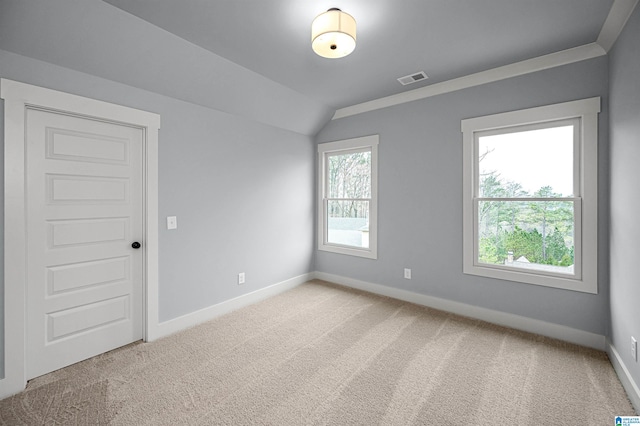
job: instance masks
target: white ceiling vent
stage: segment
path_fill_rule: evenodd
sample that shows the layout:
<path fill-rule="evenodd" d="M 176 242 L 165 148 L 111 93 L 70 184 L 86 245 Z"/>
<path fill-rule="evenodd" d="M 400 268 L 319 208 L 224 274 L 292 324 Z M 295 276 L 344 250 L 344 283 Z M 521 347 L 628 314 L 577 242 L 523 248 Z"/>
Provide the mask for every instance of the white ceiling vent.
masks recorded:
<path fill-rule="evenodd" d="M 416 73 L 402 77 L 397 79 L 402 85 L 406 85 L 427 79 L 428 77 L 424 71 L 423 71 Z"/>

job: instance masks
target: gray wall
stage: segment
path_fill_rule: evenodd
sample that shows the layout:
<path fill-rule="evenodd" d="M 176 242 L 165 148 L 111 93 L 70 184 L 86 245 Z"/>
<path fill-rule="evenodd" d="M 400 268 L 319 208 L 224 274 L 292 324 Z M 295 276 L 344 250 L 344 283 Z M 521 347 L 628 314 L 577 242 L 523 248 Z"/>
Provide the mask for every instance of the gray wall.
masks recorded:
<path fill-rule="evenodd" d="M 640 256 L 640 223 L 638 219 L 640 208 L 640 52 L 640 7 L 636 7 L 635 11 L 629 20 L 610 54 L 610 89 L 611 195 L 610 252 L 611 274 L 610 281 L 611 329 L 609 337 L 619 353 L 636 383 L 640 385 L 640 364 L 632 359 L 630 351 L 630 336 L 640 340 L 640 281 L 637 267 Z"/>
<path fill-rule="evenodd" d="M 546 321 L 604 335 L 607 331 L 608 315 L 608 194 L 607 57 L 591 60 L 506 80 L 332 121 L 317 135 L 316 142 L 324 142 L 379 133 L 379 219 L 378 260 L 372 260 L 318 251 L 316 255 L 316 270 Z M 603 109 L 599 117 L 599 224 L 599 295 L 594 295 L 462 274 L 462 148 L 461 119 L 590 97 L 601 96 Z M 412 268 L 412 280 L 403 279 L 403 267 Z"/>
<path fill-rule="evenodd" d="M 159 113 L 162 119 L 159 153 L 159 191 L 160 253 L 159 314 L 162 322 L 313 270 L 313 144 L 311 137 L 334 112 L 327 106 L 192 44 L 100 0 L 0 0 L 0 77 L 7 78 Z M 165 230 L 165 218 L 168 214 L 178 216 L 178 230 Z M 4 335 L 0 334 L 0 378 L 3 374 Z M 236 284 L 238 272 L 245 272 L 247 281 L 242 287 Z M 4 304 L 0 303 L 0 333 L 4 331 L 2 311 Z M 0 302 L 5 295 L 0 277 Z"/>
<path fill-rule="evenodd" d="M 159 139 L 159 184 L 160 320 L 165 321 L 311 271 L 313 256 L 313 205 L 314 147 L 310 137 L 273 127 L 233 115 L 206 108 L 0 50 L 0 77 L 15 80 L 159 113 L 162 120 Z M 167 231 L 165 218 L 170 215 L 178 216 L 178 230 Z M 238 272 L 245 272 L 247 281 L 242 287 L 236 284 Z M 0 342 L 0 353 L 4 354 L 2 338 Z M 0 109 L 0 128 L 4 116 Z M 0 283 L 0 294 L 4 294 L 4 287 Z M 4 304 L 0 304 L 1 319 Z"/>
<path fill-rule="evenodd" d="M 252 120 L 309 135 L 316 133 L 333 112 L 330 107 L 208 51 L 100 0 L 0 0 L 0 49 L 5 50 L 182 100 L 246 117 Z"/>

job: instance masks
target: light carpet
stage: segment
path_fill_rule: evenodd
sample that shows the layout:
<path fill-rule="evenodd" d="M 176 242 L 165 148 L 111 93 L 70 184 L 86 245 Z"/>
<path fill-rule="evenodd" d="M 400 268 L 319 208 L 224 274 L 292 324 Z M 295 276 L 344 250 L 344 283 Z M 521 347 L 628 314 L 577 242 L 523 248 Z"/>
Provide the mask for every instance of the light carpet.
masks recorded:
<path fill-rule="evenodd" d="M 32 380 L 25 391 L 0 402 L 0 423 L 10 425 L 102 424 L 125 425 L 456 425 L 610 425 L 616 415 L 635 415 L 633 409 L 605 353 L 391 299 L 314 280 L 282 294 L 153 343 L 135 343 Z"/>

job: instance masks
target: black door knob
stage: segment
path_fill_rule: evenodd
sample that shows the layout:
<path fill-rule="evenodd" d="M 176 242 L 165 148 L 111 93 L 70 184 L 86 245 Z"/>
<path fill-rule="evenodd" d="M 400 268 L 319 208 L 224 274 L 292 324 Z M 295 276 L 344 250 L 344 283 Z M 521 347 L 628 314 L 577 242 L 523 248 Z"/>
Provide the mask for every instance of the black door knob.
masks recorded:
<path fill-rule="evenodd" d="M 141 246 L 142 245 L 138 242 L 133 242 L 131 246 L 135 249 L 139 249 Z"/>

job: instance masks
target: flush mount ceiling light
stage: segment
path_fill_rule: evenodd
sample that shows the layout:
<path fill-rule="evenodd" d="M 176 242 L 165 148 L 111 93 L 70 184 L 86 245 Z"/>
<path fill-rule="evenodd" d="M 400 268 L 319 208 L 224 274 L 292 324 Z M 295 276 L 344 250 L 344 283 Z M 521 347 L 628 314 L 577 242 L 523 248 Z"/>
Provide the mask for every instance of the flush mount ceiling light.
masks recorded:
<path fill-rule="evenodd" d="M 356 22 L 353 17 L 337 8 L 332 8 L 327 11 L 317 16 L 312 23 L 312 47 L 317 55 L 327 58 L 340 58 L 348 55 L 355 49 L 356 41 Z"/>

